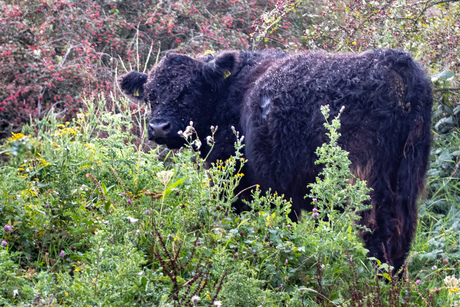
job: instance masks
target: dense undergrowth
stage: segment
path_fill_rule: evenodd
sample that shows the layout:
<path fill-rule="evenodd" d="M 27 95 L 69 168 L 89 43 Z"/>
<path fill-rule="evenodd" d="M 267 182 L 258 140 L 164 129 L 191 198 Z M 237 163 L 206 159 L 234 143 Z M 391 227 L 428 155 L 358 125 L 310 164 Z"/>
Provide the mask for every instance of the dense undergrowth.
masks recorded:
<path fill-rule="evenodd" d="M 53 113 L 26 126 L 21 134 L 14 134 L 1 148 L 6 157 L 0 168 L 0 218 L 2 238 L 0 249 L 0 304 L 7 306 L 132 306 L 315 306 L 451 306 L 458 300 L 457 267 L 460 258 L 458 246 L 458 207 L 458 181 L 453 173 L 444 174 L 455 152 L 450 152 L 450 161 L 437 149 L 433 149 L 433 161 L 429 179 L 430 197 L 422 206 L 421 222 L 403 279 L 392 278 L 390 268 L 384 263 L 367 259 L 365 250 L 355 230 L 361 201 L 367 198 L 365 184 L 359 181 L 353 186 L 348 185 L 350 178 L 346 153 L 336 146 L 338 119 L 328 120 L 330 143 L 317 150 L 319 160 L 327 166 L 325 172 L 333 175 L 311 186 L 316 210 L 304 214 L 301 223 L 291 223 L 287 216 L 291 205 L 278 195 L 263 195 L 256 190 L 251 206 L 255 210 L 238 215 L 232 213 L 233 189 L 243 175 L 239 171 L 242 143 L 236 142 L 236 155 L 205 170 L 196 153 L 190 147 L 174 152 L 158 148 L 147 150 L 145 144 L 133 145 L 139 136 L 132 135 L 129 123 L 143 120 L 130 112 L 127 101 L 119 100 L 117 112 L 107 108 L 103 97 L 85 101 L 85 110 L 72 122 L 60 123 Z M 444 141 L 455 147 L 460 143 L 458 133 L 452 132 L 448 141 L 436 137 L 436 143 Z M 341 193 L 348 196 L 341 203 L 331 198 Z"/>

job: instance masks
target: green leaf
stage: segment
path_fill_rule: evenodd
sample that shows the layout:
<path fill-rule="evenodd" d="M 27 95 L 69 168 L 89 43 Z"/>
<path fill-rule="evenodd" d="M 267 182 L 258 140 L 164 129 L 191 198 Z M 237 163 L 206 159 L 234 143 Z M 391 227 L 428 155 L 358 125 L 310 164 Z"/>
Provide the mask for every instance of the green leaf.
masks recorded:
<path fill-rule="evenodd" d="M 454 73 L 452 71 L 448 70 L 447 71 L 443 71 L 442 73 L 434 75 L 431 78 L 432 82 L 438 81 L 439 80 L 441 81 L 445 81 L 454 76 Z"/>
<path fill-rule="evenodd" d="M 459 113 L 460 113 L 460 105 L 456 107 L 453 109 L 453 114 L 455 115 Z"/>
<path fill-rule="evenodd" d="M 111 205 L 110 201 L 106 201 L 104 205 L 105 212 L 106 210 L 107 212 L 110 208 L 110 204 Z"/>
<path fill-rule="evenodd" d="M 102 182 L 100 182 L 103 189 L 104 195 L 107 195 L 107 188 L 105 184 L 101 181 Z"/>
<path fill-rule="evenodd" d="M 181 178 L 179 179 L 172 184 L 166 189 L 164 193 L 164 197 L 166 197 L 170 194 L 172 190 L 181 184 L 185 181 L 185 178 Z"/>

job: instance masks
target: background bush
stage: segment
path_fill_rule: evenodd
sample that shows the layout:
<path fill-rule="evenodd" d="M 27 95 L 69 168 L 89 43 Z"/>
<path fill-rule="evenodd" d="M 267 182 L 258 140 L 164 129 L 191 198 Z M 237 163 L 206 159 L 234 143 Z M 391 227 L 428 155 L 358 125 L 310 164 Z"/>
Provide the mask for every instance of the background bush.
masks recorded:
<path fill-rule="evenodd" d="M 290 51 L 320 48 L 333 51 L 357 51 L 372 48 L 401 48 L 410 52 L 430 69 L 433 74 L 447 70 L 459 73 L 459 51 L 460 27 L 458 17 L 460 10 L 458 1 L 383 1 L 351 0 L 343 1 L 277 0 L 192 1 L 188 0 L 170 1 L 108 1 L 104 0 L 58 1 L 15 1 L 1 0 L 0 5 L 0 75 L 4 76 L 0 81 L 0 140 L 8 137 L 32 118 L 40 118 L 53 107 L 57 109 L 59 116 L 68 119 L 75 116 L 83 98 L 93 94 L 102 94 L 110 100 L 115 88 L 114 81 L 117 72 L 135 69 L 144 71 L 151 68 L 157 59 L 170 51 L 194 54 L 208 50 L 281 48 Z M 452 87 L 458 87 L 455 81 Z"/>

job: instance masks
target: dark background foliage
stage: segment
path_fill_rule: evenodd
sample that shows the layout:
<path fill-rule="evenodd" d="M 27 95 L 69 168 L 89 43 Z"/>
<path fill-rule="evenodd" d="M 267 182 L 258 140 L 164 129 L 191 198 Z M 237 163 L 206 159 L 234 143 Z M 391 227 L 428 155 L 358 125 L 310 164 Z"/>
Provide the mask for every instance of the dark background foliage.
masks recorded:
<path fill-rule="evenodd" d="M 279 48 L 287 50 L 324 49 L 334 51 L 356 51 L 380 47 L 402 48 L 410 52 L 432 70 L 439 72 L 447 68 L 457 73 L 460 69 L 458 49 L 460 34 L 458 17 L 460 13 L 458 1 L 372 1 L 344 0 L 340 1 L 280 0 L 240 0 L 222 1 L 216 0 L 194 1 L 187 0 L 171 1 L 108 1 L 104 0 L 56 1 L 9 1 L 2 0 L 0 4 L 0 110 L 0 139 L 20 130 L 22 125 L 32 118 L 41 117 L 54 106 L 67 119 L 75 115 L 83 97 L 93 94 L 103 94 L 109 97 L 114 88 L 115 71 L 150 69 L 159 56 L 171 51 L 192 54 L 201 53 L 207 50 Z"/>

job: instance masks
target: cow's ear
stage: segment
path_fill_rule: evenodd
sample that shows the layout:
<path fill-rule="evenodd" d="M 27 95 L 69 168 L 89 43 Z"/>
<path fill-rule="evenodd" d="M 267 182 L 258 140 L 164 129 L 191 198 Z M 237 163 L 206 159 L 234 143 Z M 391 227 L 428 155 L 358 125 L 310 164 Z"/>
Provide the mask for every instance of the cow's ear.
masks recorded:
<path fill-rule="evenodd" d="M 239 52 L 235 51 L 226 51 L 219 54 L 215 57 L 210 59 L 203 68 L 203 74 L 210 84 L 214 85 L 218 87 L 223 81 L 231 76 L 235 72 L 237 65 L 239 61 Z"/>
<path fill-rule="evenodd" d="M 145 102 L 147 98 L 144 93 L 144 85 L 147 81 L 148 75 L 144 73 L 140 73 L 135 71 L 132 71 L 118 77 L 118 83 L 121 90 L 126 95 L 132 100 L 136 102 Z"/>

